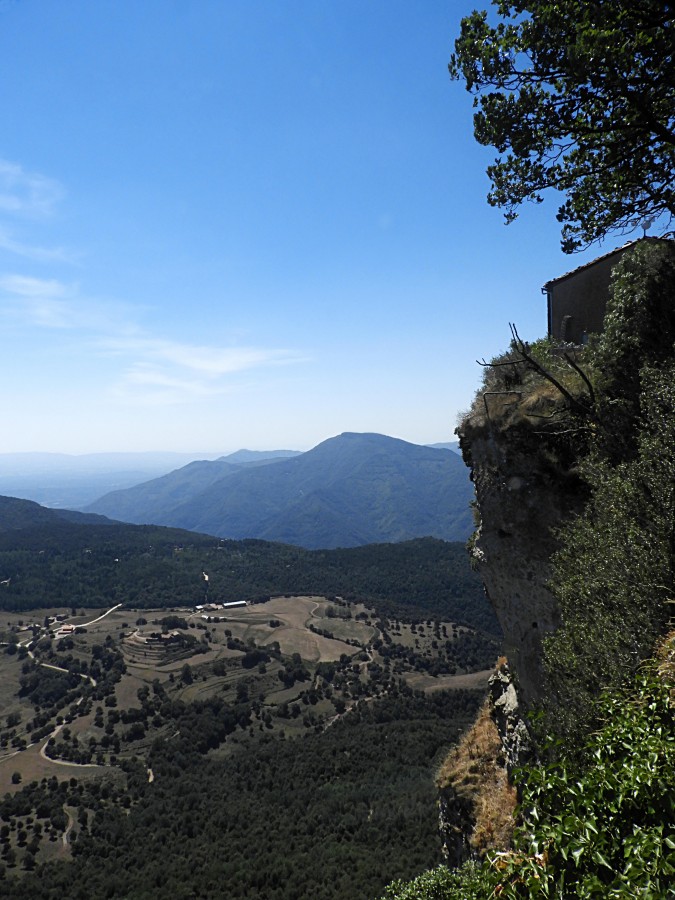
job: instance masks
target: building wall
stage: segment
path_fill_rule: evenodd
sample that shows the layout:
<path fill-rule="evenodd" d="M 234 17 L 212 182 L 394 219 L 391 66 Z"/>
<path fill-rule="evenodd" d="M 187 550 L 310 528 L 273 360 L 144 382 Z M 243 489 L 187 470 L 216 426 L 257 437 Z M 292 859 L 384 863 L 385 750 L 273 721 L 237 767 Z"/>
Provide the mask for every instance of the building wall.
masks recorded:
<path fill-rule="evenodd" d="M 546 286 L 549 305 L 549 333 L 552 338 L 578 344 L 584 343 L 584 335 L 602 331 L 609 290 L 611 272 L 623 253 L 623 248 L 579 271 Z"/>

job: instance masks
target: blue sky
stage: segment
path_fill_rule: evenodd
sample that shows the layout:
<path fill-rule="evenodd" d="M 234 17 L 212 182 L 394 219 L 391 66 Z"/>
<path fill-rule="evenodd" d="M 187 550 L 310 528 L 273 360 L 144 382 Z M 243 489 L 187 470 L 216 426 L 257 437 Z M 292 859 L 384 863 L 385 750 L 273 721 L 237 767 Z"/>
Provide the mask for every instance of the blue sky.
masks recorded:
<path fill-rule="evenodd" d="M 68 452 L 171 450 L 206 453 L 279 448 L 306 449 L 342 431 L 376 431 L 422 444 L 452 440 L 458 413 L 468 407 L 482 375 L 475 361 L 507 347 L 511 320 L 527 340 L 545 334 L 546 318 L 541 284 L 624 241 L 610 238 L 603 248 L 570 258 L 560 252 L 555 200 L 525 208 L 515 224 L 505 227 L 501 212 L 488 207 L 485 168 L 495 154 L 473 142 L 470 98 L 461 84 L 449 81 L 447 65 L 461 17 L 478 4 L 461 0 L 367 0 L 5 0 L 0 3 L 0 374 L 3 450 Z"/>

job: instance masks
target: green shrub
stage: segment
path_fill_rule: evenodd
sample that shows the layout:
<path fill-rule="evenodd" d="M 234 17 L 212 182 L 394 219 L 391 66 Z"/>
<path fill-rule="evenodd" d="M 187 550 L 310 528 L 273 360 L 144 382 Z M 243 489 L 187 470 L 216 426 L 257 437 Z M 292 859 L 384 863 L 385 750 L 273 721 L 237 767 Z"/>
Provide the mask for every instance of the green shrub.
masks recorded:
<path fill-rule="evenodd" d="M 657 369 L 642 369 L 641 416 L 636 438 L 637 458 L 614 466 L 597 453 L 582 466 L 585 477 L 593 486 L 593 495 L 584 513 L 561 530 L 562 548 L 554 559 L 554 575 L 550 585 L 560 604 L 563 626 L 545 641 L 544 664 L 547 675 L 544 709 L 545 730 L 565 740 L 568 749 L 579 744 L 596 719 L 595 699 L 603 689 L 621 684 L 653 650 L 657 638 L 663 633 L 670 611 L 669 601 L 675 593 L 675 363 Z"/>
<path fill-rule="evenodd" d="M 638 897 L 654 900 L 675 896 L 675 705 L 669 686 L 660 681 L 651 664 L 642 668 L 630 689 L 606 695 L 598 706 L 605 725 L 586 742 L 582 760 L 566 758 L 541 766 L 529 767 L 518 773 L 522 788 L 521 824 L 515 835 L 515 850 L 479 864 L 471 862 L 455 871 L 442 867 L 426 872 L 410 882 L 393 882 L 381 900 L 521 900 L 525 898 L 548 898 L 558 900 L 625 900 Z"/>
<path fill-rule="evenodd" d="M 598 397 L 597 411 L 601 424 L 598 442 L 607 458 L 614 463 L 634 457 L 636 429 L 641 413 L 640 397 L 643 392 L 641 372 L 645 366 L 657 367 L 672 360 L 675 340 L 675 246 L 670 242 L 640 244 L 625 254 L 613 272 L 611 294 L 607 307 L 602 335 L 589 355 L 589 364 L 594 371 Z"/>
<path fill-rule="evenodd" d="M 640 673 L 631 691 L 605 697 L 600 706 L 606 725 L 588 741 L 582 771 L 566 761 L 523 771 L 523 824 L 516 839 L 518 850 L 505 859 L 500 896 L 509 900 L 526 897 L 573 898 L 663 898 L 675 895 L 675 710 L 669 687 L 647 668 Z"/>
<path fill-rule="evenodd" d="M 469 862 L 455 871 L 444 866 L 425 872 L 410 882 L 396 881 L 388 886 L 381 900 L 479 900 L 490 896 L 492 877 L 487 867 L 474 862 Z"/>

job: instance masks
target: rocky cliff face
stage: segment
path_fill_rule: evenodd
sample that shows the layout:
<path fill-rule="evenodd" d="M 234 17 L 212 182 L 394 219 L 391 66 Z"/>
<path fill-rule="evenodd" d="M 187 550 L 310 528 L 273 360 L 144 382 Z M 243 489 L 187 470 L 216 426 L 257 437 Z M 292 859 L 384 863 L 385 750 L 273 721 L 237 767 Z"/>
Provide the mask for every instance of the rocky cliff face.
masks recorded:
<path fill-rule="evenodd" d="M 529 761 L 532 755 L 532 744 L 510 668 L 505 659 L 498 664 L 494 675 L 490 679 L 489 686 L 490 690 L 489 699 L 491 716 L 495 723 L 500 742 L 500 755 L 509 780 L 515 768 Z"/>
<path fill-rule="evenodd" d="M 447 864 L 453 868 L 457 868 L 472 856 L 470 839 L 476 824 L 474 804 L 469 796 L 464 796 L 452 785 L 447 785 L 439 790 L 439 828 L 444 856 Z"/>
<path fill-rule="evenodd" d="M 547 586 L 550 576 L 550 557 L 557 547 L 556 528 L 568 517 L 581 509 L 586 498 L 585 487 L 571 467 L 567 467 L 551 450 L 550 443 L 525 422 L 501 428 L 485 420 L 478 400 L 458 431 L 464 460 L 471 470 L 480 520 L 472 546 L 472 556 L 504 633 L 506 654 L 518 682 L 520 698 L 528 706 L 538 699 L 541 682 L 540 652 L 542 636 L 559 626 L 559 613 L 555 599 Z"/>
<path fill-rule="evenodd" d="M 471 545 L 471 555 L 502 628 L 506 658 L 501 659 L 490 682 L 490 692 L 481 715 L 458 747 L 450 753 L 438 777 L 441 833 L 448 862 L 456 865 L 470 856 L 508 847 L 516 794 L 510 778 L 513 769 L 531 760 L 532 749 L 525 714 L 542 696 L 542 639 L 561 625 L 558 604 L 549 587 L 552 556 L 558 548 L 557 530 L 568 518 L 580 512 L 589 498 L 587 484 L 577 475 L 575 451 L 566 434 L 562 397 L 546 381 L 499 383 L 492 377 L 458 430 L 463 457 L 475 487 L 478 524 Z M 497 377 L 504 381 L 504 368 Z"/>

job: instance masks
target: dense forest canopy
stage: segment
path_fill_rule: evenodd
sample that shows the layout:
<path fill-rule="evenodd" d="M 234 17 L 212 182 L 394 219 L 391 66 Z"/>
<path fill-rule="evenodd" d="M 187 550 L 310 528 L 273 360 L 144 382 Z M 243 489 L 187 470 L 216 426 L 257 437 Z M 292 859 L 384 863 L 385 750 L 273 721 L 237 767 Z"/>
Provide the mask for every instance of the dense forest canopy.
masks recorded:
<path fill-rule="evenodd" d="M 11 883 L 12 897 L 35 900 L 119 898 L 150 900 L 164 894 L 177 898 L 265 897 L 269 900 L 295 900 L 299 897 L 334 900 L 376 896 L 392 876 L 408 876 L 441 860 L 432 770 L 434 760 L 469 722 L 480 701 L 480 694 L 459 691 L 423 697 L 407 692 L 365 705 L 324 731 L 290 741 L 276 738 L 255 748 L 233 753 L 223 759 L 207 759 L 198 748 L 209 719 L 206 710 L 185 710 L 181 742 L 159 741 L 149 759 L 156 779 L 149 785 L 143 769 L 129 768 L 130 810 L 89 797 L 87 787 L 65 783 L 54 812 L 57 816 L 64 803 L 88 811 L 91 823 L 74 844 L 75 858 L 71 864 L 41 868 Z M 32 786 L 32 805 L 47 804 L 59 788 L 54 783 L 46 787 Z"/>
<path fill-rule="evenodd" d="M 374 603 L 381 614 L 409 619 L 449 618 L 496 634 L 500 631 L 477 576 L 471 571 L 464 545 L 428 538 L 395 544 L 382 544 L 350 549 L 306 551 L 301 548 L 255 540 L 228 541 L 172 529 L 149 526 L 83 526 L 66 524 L 5 532 L 0 537 L 0 609 L 15 610 L 55 607 L 99 608 L 121 603 L 131 607 L 150 608 L 237 600 L 260 600 L 273 594 L 302 593 L 356 597 Z"/>

